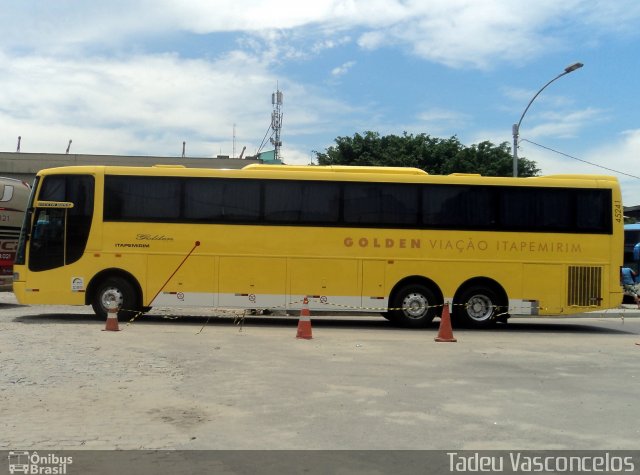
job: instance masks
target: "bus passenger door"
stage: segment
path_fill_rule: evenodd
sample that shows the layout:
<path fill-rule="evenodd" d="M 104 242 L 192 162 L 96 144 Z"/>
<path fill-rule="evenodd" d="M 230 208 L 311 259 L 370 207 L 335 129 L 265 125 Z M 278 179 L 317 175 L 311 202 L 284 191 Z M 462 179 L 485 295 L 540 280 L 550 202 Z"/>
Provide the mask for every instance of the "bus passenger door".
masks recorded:
<path fill-rule="evenodd" d="M 31 237 L 30 254 L 30 270 L 35 271 L 39 271 L 53 269 L 64 266 L 66 231 L 65 221 L 66 215 L 66 209 L 60 208 L 41 208 L 37 210 L 34 220 L 35 223 Z"/>

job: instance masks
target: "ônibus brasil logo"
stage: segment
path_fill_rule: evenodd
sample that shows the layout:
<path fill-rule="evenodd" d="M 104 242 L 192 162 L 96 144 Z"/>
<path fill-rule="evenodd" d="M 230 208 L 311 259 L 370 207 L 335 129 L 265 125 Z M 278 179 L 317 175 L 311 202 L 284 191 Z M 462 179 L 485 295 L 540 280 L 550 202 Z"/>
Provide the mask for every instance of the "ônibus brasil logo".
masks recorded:
<path fill-rule="evenodd" d="M 9 451 L 8 458 L 10 474 L 17 474 L 22 473 L 26 474 L 51 475 L 60 475 L 67 474 L 67 466 L 73 463 L 72 456 L 59 456 L 55 454 L 49 453 L 45 455 L 39 455 L 38 452 L 20 451 Z"/>

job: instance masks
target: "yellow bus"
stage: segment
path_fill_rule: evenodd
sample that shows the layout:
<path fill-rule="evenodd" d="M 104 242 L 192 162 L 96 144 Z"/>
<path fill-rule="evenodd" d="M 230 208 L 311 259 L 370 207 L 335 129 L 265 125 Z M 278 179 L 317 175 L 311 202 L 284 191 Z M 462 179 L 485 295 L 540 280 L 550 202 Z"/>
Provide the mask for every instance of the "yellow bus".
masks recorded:
<path fill-rule="evenodd" d="M 571 175 L 528 178 L 485 177 L 465 174 L 438 176 L 411 168 L 250 165 L 240 170 L 190 169 L 180 166 L 128 167 L 111 166 L 65 167 L 39 171 L 21 237 L 15 266 L 14 291 L 20 304 L 91 304 L 98 315 L 105 316 L 110 303 L 119 305 L 121 316 L 159 306 L 299 310 L 306 295 L 311 311 L 378 311 L 401 326 L 421 327 L 440 315 L 445 304 L 450 305 L 454 322 L 478 327 L 490 325 L 511 315 L 564 315 L 619 306 L 623 297 L 618 277 L 623 255 L 623 222 L 620 189 L 615 177 Z"/>

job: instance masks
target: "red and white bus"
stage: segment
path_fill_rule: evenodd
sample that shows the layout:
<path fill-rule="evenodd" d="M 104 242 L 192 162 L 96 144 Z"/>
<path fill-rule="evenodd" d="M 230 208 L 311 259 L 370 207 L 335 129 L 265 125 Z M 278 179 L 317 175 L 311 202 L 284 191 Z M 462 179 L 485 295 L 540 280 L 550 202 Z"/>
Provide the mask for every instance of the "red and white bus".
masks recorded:
<path fill-rule="evenodd" d="M 30 186 L 24 182 L 13 178 L 0 177 L 0 288 L 5 289 L 11 286 L 13 274 L 13 265 L 18 239 L 30 193 Z"/>

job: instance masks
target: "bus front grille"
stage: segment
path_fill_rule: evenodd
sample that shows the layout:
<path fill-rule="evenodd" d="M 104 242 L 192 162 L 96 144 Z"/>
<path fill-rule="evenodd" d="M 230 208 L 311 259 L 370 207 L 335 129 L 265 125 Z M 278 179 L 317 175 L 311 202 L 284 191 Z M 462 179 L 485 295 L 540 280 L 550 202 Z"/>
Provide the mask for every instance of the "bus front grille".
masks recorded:
<path fill-rule="evenodd" d="M 602 267 L 573 266 L 569 266 L 568 271 L 568 306 L 578 306 L 587 307 L 600 306 L 602 301 Z"/>

